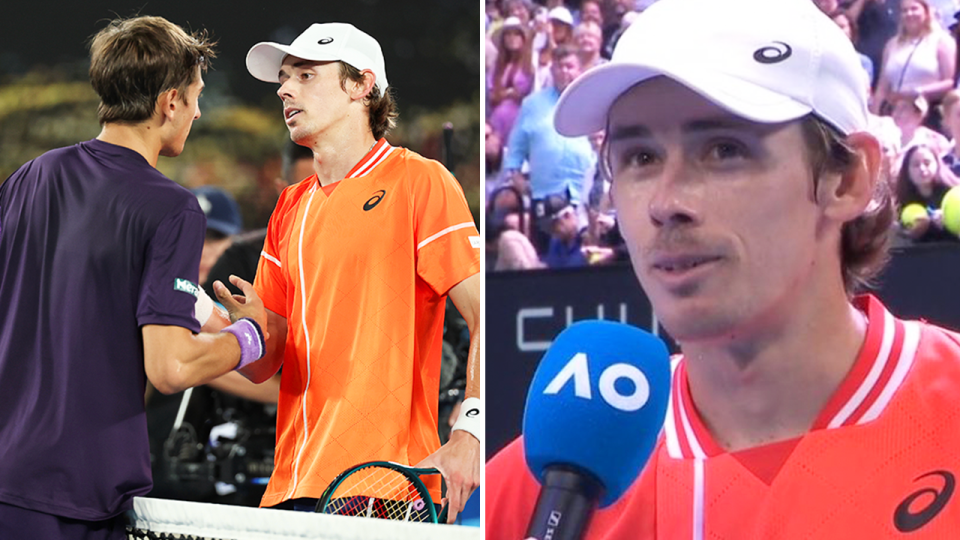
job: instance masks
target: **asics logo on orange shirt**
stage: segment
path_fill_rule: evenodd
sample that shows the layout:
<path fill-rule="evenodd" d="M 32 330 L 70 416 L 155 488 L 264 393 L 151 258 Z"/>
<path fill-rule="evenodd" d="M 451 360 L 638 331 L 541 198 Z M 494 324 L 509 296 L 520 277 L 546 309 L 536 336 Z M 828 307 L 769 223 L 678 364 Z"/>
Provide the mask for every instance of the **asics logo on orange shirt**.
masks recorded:
<path fill-rule="evenodd" d="M 937 476 L 943 479 L 943 486 L 939 489 L 932 487 L 925 487 L 915 491 L 906 497 L 897 507 L 894 513 L 894 524 L 897 530 L 904 533 L 916 531 L 926 525 L 939 514 L 950 500 L 955 489 L 955 477 L 951 472 L 940 470 L 935 470 L 922 475 L 914 479 L 914 483 L 926 477 Z M 912 503 L 922 497 L 929 501 L 924 507 L 915 510 L 911 508 Z"/>
<path fill-rule="evenodd" d="M 379 190 L 369 199 L 366 202 L 363 206 L 364 211 L 368 211 L 376 207 L 385 195 L 385 190 Z"/>

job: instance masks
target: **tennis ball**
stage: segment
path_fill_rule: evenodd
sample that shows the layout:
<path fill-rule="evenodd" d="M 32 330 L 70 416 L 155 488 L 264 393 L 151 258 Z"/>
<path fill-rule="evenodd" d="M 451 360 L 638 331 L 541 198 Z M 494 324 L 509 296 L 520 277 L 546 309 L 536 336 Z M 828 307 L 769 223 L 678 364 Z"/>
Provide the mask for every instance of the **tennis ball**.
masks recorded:
<path fill-rule="evenodd" d="M 916 203 L 911 203 L 904 207 L 901 212 L 901 223 L 908 229 L 912 227 L 917 220 L 928 215 L 927 209 L 923 205 Z M 960 203 L 960 198 L 958 198 L 958 203 Z"/>
<path fill-rule="evenodd" d="M 955 235 L 960 235 L 960 186 L 952 188 L 946 193 L 941 202 L 942 220 L 944 228 Z"/>

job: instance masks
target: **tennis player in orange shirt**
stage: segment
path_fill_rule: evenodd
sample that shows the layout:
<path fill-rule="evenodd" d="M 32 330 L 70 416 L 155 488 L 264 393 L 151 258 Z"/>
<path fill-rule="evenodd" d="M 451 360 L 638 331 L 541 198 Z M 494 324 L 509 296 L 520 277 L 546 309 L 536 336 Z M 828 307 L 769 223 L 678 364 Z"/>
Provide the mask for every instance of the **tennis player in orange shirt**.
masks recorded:
<path fill-rule="evenodd" d="M 673 364 L 671 399 L 659 443 L 646 467 L 619 502 L 596 513 L 585 537 L 592 540 L 677 539 L 749 540 L 951 538 L 960 530 L 960 501 L 955 492 L 960 463 L 960 335 L 925 323 L 895 319 L 874 296 L 857 294 L 885 263 L 894 204 L 879 177 L 880 146 L 867 129 L 866 79 L 850 41 L 808 0 L 661 0 L 644 12 L 619 40 L 611 62 L 587 73 L 563 93 L 554 119 L 559 132 L 572 137 L 607 129 L 602 162 L 612 183 L 612 195 L 635 272 L 658 317 L 683 350 Z M 524 464 L 521 438 L 496 455 L 487 466 L 486 534 L 489 540 L 523 538 L 539 489 Z"/>
<path fill-rule="evenodd" d="M 336 474 L 357 463 L 379 460 L 439 469 L 446 481 L 451 523 L 481 480 L 483 420 L 478 356 L 482 337 L 480 237 L 459 184 L 441 164 L 390 144 L 383 138 L 395 124 L 396 107 L 388 84 L 382 51 L 375 39 L 347 23 L 314 24 L 290 44 L 259 43 L 248 52 L 247 68 L 256 79 L 278 83 L 283 116 L 293 142 L 313 149 L 316 173 L 285 189 L 271 218 L 255 283 L 268 311 L 267 355 L 242 372 L 256 382 L 265 379 L 282 367 L 275 468 L 261 506 L 310 509 Z M 466 399 L 449 441 L 440 448 L 438 433 L 438 399 L 444 307 L 449 295 L 471 331 Z M 427 485 L 439 502 L 439 479 Z"/>

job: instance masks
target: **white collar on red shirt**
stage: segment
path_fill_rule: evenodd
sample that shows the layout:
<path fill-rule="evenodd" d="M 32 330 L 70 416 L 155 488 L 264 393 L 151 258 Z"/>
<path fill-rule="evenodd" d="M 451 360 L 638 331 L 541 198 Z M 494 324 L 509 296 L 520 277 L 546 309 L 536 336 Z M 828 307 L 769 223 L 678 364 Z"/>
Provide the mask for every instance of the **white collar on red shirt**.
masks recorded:
<path fill-rule="evenodd" d="M 919 323 L 895 319 L 873 295 L 864 295 L 854 299 L 854 305 L 867 314 L 868 322 L 867 334 L 853 367 L 819 415 L 812 429 L 827 429 L 864 424 L 877 418 L 888 405 L 912 366 L 920 337 Z M 670 457 L 681 459 L 711 457 L 725 452 L 714 440 L 698 415 L 689 392 L 685 362 L 682 356 L 677 356 L 672 364 L 672 387 L 664 430 L 665 445 Z"/>

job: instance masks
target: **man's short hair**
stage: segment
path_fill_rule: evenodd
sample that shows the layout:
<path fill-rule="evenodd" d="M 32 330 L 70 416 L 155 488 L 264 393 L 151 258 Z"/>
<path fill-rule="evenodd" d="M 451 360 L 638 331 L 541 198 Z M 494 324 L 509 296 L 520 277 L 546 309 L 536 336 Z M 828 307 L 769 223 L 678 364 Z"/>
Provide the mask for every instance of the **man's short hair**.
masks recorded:
<path fill-rule="evenodd" d="M 142 16 L 125 19 L 115 19 L 93 37 L 90 44 L 91 62 L 89 73 L 91 84 L 100 98 L 98 118 L 101 125 L 108 123 L 135 123 L 145 121 L 154 115 L 159 94 L 171 89 L 177 89 L 186 103 L 186 88 L 196 81 L 198 67 L 205 72 L 215 54 L 215 43 L 209 40 L 205 30 L 190 35 L 180 27 L 161 17 Z"/>
<path fill-rule="evenodd" d="M 396 126 L 396 120 L 399 115 L 398 109 L 391 90 L 389 87 L 382 93 L 377 85 L 374 85 L 370 92 L 364 99 L 364 104 L 368 106 L 369 118 L 369 125 L 373 134 L 374 138 L 378 140 L 383 137 Z M 362 83 L 363 75 L 361 71 L 347 63 L 339 61 L 340 68 L 339 72 L 341 88 L 345 90 L 347 81 Z"/>
<path fill-rule="evenodd" d="M 558 62 L 561 60 L 570 56 L 575 56 L 579 61 L 579 57 L 575 48 L 564 45 L 560 45 L 553 49 L 552 54 L 552 62 Z"/>
<path fill-rule="evenodd" d="M 895 202 L 889 183 L 882 179 L 876 183 L 872 200 L 862 214 L 855 219 L 843 224 L 841 231 L 841 268 L 845 290 L 851 296 L 872 284 L 889 260 L 890 231 L 896 216 Z M 799 120 L 813 177 L 815 195 L 820 176 L 825 173 L 843 173 L 861 165 L 856 152 L 846 141 L 845 137 L 833 127 L 811 114 Z"/>

